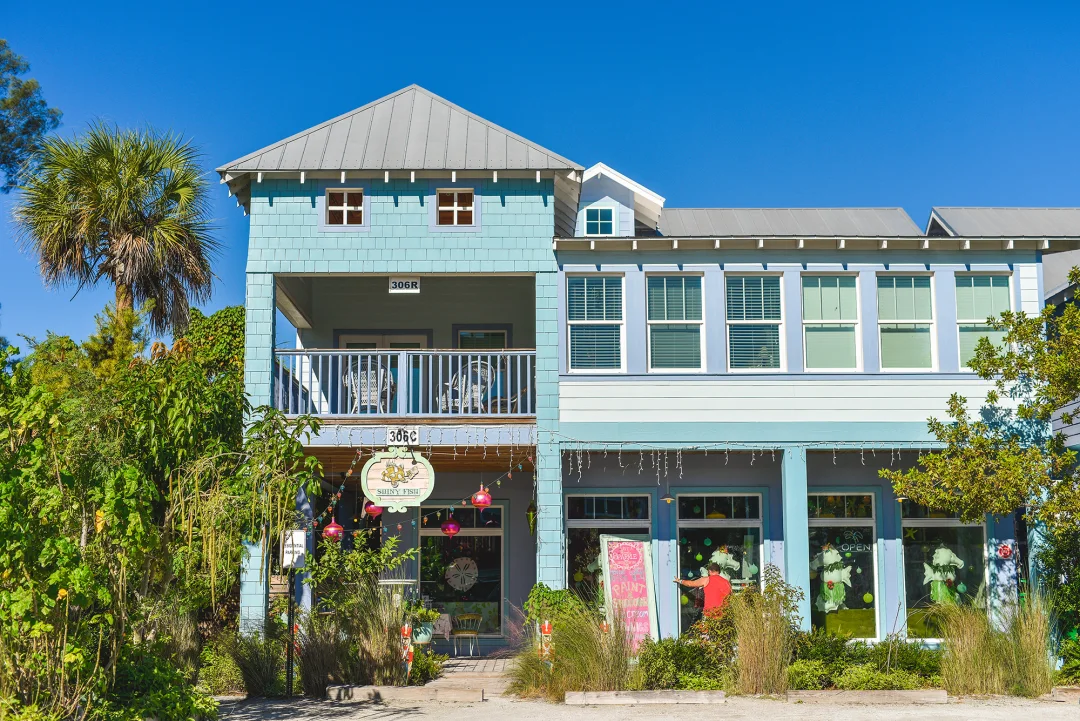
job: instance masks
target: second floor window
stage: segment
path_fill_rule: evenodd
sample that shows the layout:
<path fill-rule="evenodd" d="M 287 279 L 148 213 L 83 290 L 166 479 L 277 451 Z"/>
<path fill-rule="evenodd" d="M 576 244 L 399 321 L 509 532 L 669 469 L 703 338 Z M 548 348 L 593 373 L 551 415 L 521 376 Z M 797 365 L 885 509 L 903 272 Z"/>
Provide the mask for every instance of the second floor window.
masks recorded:
<path fill-rule="evenodd" d="M 802 281 L 805 366 L 808 370 L 833 370 L 856 369 L 858 360 L 856 335 L 858 316 L 856 278 L 852 276 L 803 276 Z"/>
<path fill-rule="evenodd" d="M 623 279 L 619 276 L 572 276 L 567 278 L 567 309 L 569 344 L 569 370 L 622 370 L 624 362 L 623 348 Z"/>
<path fill-rule="evenodd" d="M 650 276 L 647 280 L 647 296 L 649 363 L 650 370 L 700 370 L 702 366 L 703 311 L 702 306 L 702 276 Z"/>
<path fill-rule="evenodd" d="M 933 368 L 932 316 L 932 301 L 931 280 L 930 276 L 878 276 L 878 312 L 881 367 L 885 369 L 913 370 Z"/>
<path fill-rule="evenodd" d="M 780 280 L 779 276 L 727 276 L 726 291 L 729 357 L 729 365 L 732 370 L 775 370 L 781 368 L 781 346 L 780 342 L 782 318 Z"/>
<path fill-rule="evenodd" d="M 442 226 L 469 226 L 474 225 L 474 191 L 470 189 L 439 189 L 437 193 L 437 225 Z"/>
<path fill-rule="evenodd" d="M 327 192 L 326 212 L 327 210 L 326 224 L 330 226 L 363 225 L 363 191 L 359 189 L 334 189 Z"/>
<path fill-rule="evenodd" d="M 975 349 L 980 338 L 986 337 L 996 345 L 1003 345 L 1005 332 L 992 329 L 986 322 L 989 317 L 999 318 L 1001 312 L 1011 310 L 1009 282 L 1008 276 L 1000 275 L 957 275 L 955 279 L 956 285 L 956 315 L 958 324 L 960 365 L 965 369 L 975 354 Z"/>
<path fill-rule="evenodd" d="M 586 216 L 586 223 L 585 234 L 588 236 L 598 235 L 603 236 L 609 236 L 614 234 L 613 228 L 614 224 L 613 217 L 615 211 L 611 208 L 587 208 L 585 212 Z"/>

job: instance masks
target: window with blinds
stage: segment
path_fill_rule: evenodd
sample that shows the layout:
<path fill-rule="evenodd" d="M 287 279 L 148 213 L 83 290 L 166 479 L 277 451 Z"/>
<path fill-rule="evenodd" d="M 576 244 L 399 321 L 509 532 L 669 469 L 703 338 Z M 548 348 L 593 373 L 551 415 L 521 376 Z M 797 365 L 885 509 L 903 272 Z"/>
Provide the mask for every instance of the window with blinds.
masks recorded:
<path fill-rule="evenodd" d="M 878 276 L 878 312 L 881 367 L 885 369 L 933 369 L 931 277 L 927 276 Z"/>
<path fill-rule="evenodd" d="M 670 276 L 648 276 L 647 281 L 647 320 L 649 336 L 649 370 L 702 370 L 702 329 L 703 323 L 702 278 L 694 275 Z"/>
<path fill-rule="evenodd" d="M 805 367 L 809 370 L 849 370 L 857 368 L 858 360 L 856 333 L 858 318 L 856 278 L 852 276 L 802 276 L 802 296 Z"/>
<path fill-rule="evenodd" d="M 1004 343 L 1005 332 L 993 329 L 987 322 L 990 317 L 998 318 L 1001 313 L 1011 309 L 1009 276 L 1004 275 L 957 275 L 955 279 L 956 285 L 956 314 L 958 325 L 960 366 L 965 369 L 974 356 L 976 347 L 980 338 L 986 337 L 994 344 L 1000 346 Z"/>
<path fill-rule="evenodd" d="M 780 276 L 728 276 L 726 280 L 726 302 L 729 357 L 729 365 L 732 370 L 746 369 L 753 370 L 781 369 L 780 337 L 782 320 Z"/>
<path fill-rule="evenodd" d="M 623 278 L 618 276 L 569 276 L 567 280 L 567 307 L 569 346 L 569 370 L 623 370 Z"/>

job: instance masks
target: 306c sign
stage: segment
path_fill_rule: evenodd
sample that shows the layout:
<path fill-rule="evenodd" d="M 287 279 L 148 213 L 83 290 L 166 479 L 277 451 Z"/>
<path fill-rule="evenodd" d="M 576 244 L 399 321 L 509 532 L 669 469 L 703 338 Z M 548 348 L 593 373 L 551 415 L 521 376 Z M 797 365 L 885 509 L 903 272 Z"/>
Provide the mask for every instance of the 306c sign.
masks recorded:
<path fill-rule="evenodd" d="M 418 426 L 386 426 L 386 446 L 404 446 L 409 447 L 418 446 L 420 443 Z"/>

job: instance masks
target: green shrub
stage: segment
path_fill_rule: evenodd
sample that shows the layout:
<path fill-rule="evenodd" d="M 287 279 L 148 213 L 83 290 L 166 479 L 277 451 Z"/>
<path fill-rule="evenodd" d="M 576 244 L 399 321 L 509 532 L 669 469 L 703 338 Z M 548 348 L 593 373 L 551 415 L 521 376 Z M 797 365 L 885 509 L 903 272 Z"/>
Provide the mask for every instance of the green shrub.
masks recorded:
<path fill-rule="evenodd" d="M 538 583 L 531 589 L 523 607 L 524 615 L 524 623 L 526 627 L 547 620 L 554 623 L 565 614 L 580 614 L 591 607 L 576 593 L 571 589 L 554 590 L 542 583 Z"/>
<path fill-rule="evenodd" d="M 846 667 L 834 680 L 837 688 L 843 690 L 912 690 L 922 688 L 925 682 L 914 674 L 904 671 L 897 670 L 888 673 L 880 671 L 871 664 L 859 664 Z"/>
<path fill-rule="evenodd" d="M 832 686 L 832 681 L 830 668 L 823 660 L 815 660 L 797 659 L 791 663 L 788 669 L 788 688 L 798 690 L 821 690 Z"/>
<path fill-rule="evenodd" d="M 216 644 L 208 643 L 203 648 L 200 654 L 200 667 L 198 673 L 198 687 L 211 696 L 221 695 L 243 694 L 244 690 L 244 681 L 239 669 L 236 665 L 231 656 Z"/>
<path fill-rule="evenodd" d="M 729 669 L 724 669 L 719 675 L 679 674 L 676 688 L 687 690 L 728 690 L 733 687 L 731 674 Z"/>
<path fill-rule="evenodd" d="M 638 666 L 641 687 L 645 689 L 691 689 L 704 690 L 725 688 L 730 680 L 730 672 L 727 664 L 717 662 L 705 645 L 694 637 L 691 631 L 677 639 L 667 638 L 657 641 L 646 639 L 638 649 Z"/>
<path fill-rule="evenodd" d="M 441 676 L 443 672 L 443 664 L 448 660 L 449 656 L 444 654 L 438 654 L 430 649 L 424 649 L 416 646 L 411 672 L 408 681 L 408 685 L 421 686 Z"/>
<path fill-rule="evenodd" d="M 888 672 L 899 670 L 915 674 L 925 678 L 933 678 L 941 675 L 941 660 L 942 654 L 939 649 L 932 649 L 915 640 L 909 641 L 897 635 L 891 635 L 883 641 L 869 648 L 867 658 L 879 671 Z"/>
<path fill-rule="evenodd" d="M 143 721 L 150 718 L 159 721 L 186 721 L 217 718 L 217 702 L 196 690 L 176 665 L 164 657 L 165 651 L 160 647 L 141 646 L 125 649 L 117 666 L 115 683 L 104 701 L 91 707 L 88 716 L 89 721 Z"/>
<path fill-rule="evenodd" d="M 1060 656 L 1062 660 L 1062 666 L 1059 672 L 1059 677 L 1062 682 L 1069 684 L 1073 684 L 1080 683 L 1080 639 L 1074 638 L 1067 638 L 1062 641 L 1059 651 Z"/>
<path fill-rule="evenodd" d="M 240 672 L 245 692 L 251 697 L 275 697 L 284 695 L 285 686 L 284 676 L 286 641 L 284 629 L 277 623 L 267 622 L 262 634 L 230 634 L 222 637 L 221 644 Z"/>

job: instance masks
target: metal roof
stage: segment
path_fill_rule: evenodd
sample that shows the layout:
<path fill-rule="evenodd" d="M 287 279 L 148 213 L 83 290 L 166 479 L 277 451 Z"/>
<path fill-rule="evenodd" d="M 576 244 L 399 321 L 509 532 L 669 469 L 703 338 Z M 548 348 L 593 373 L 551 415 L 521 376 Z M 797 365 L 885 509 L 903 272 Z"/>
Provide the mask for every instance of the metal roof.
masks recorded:
<path fill-rule="evenodd" d="M 1080 208 L 967 207 L 933 207 L 932 213 L 948 232 L 958 236 L 1017 238 L 1080 237 Z"/>
<path fill-rule="evenodd" d="M 665 208 L 661 214 L 659 230 L 666 237 L 782 237 L 835 237 L 839 238 L 872 237 L 908 237 L 921 236 L 922 232 L 902 208 L 707 208 L 701 209 Z"/>
<path fill-rule="evenodd" d="M 581 166 L 482 118 L 414 84 L 359 108 L 221 166 L 217 172 L 351 170 L 584 170 Z"/>

